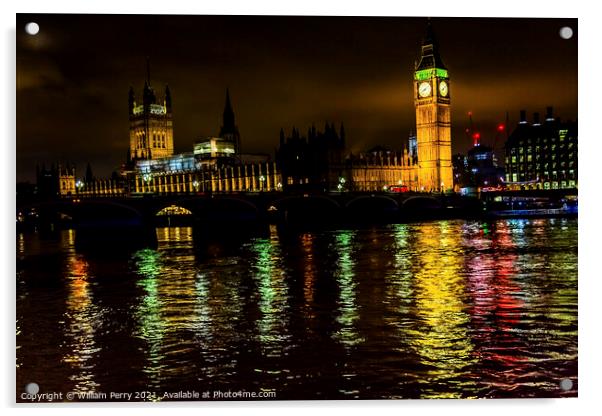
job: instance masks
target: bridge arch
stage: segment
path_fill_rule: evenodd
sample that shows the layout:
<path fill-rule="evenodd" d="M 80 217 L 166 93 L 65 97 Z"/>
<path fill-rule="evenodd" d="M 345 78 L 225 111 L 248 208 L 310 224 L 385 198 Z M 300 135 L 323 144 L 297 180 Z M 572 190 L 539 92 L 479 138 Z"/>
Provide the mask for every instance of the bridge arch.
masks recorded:
<path fill-rule="evenodd" d="M 412 196 L 408 198 L 403 201 L 402 206 L 405 209 L 438 209 L 442 207 L 442 203 L 437 199 L 431 196 L 425 196 L 420 195 L 416 196 Z"/>
<path fill-rule="evenodd" d="M 271 205 L 279 209 L 281 208 L 285 208 L 292 204 L 302 203 L 311 203 L 315 202 L 329 204 L 333 208 L 340 209 L 341 205 L 334 199 L 328 196 L 324 195 L 316 195 L 307 194 L 303 195 L 294 195 L 288 196 L 275 200 Z"/>
<path fill-rule="evenodd" d="M 393 220 L 399 214 L 399 203 L 394 199 L 385 195 L 370 194 L 372 195 L 360 195 L 348 201 L 345 205 L 346 216 L 348 220 L 356 222 L 385 222 Z"/>
<path fill-rule="evenodd" d="M 394 207 L 394 209 L 399 209 L 399 203 L 394 199 L 389 196 L 372 194 L 373 195 L 364 195 L 358 196 L 350 200 L 345 204 L 345 208 L 352 208 L 360 204 L 371 204 L 375 205 L 379 204 L 385 206 Z"/>
<path fill-rule="evenodd" d="M 273 214 L 281 221 L 292 224 L 327 224 L 333 221 L 341 211 L 341 205 L 334 199 L 325 195 L 317 195 L 305 194 L 303 195 L 288 196 L 279 199 L 272 202 L 268 209 Z"/>
<path fill-rule="evenodd" d="M 92 213 L 100 218 L 107 217 L 114 215 L 124 214 L 128 214 L 127 217 L 134 218 L 142 218 L 144 213 L 131 205 L 111 200 L 82 200 L 73 204 L 73 208 L 75 216 L 80 217 L 84 216 L 87 214 Z"/>
<path fill-rule="evenodd" d="M 155 215 L 158 216 L 176 216 L 189 215 L 193 215 L 192 211 L 179 205 L 173 204 L 171 204 L 159 210 Z"/>

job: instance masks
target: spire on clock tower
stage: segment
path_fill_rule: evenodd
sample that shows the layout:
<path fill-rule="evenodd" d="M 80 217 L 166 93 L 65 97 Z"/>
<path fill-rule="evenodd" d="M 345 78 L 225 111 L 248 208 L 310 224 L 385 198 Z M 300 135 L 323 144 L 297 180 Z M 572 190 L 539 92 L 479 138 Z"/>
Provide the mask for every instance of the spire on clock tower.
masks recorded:
<path fill-rule="evenodd" d="M 416 70 L 429 69 L 433 68 L 446 69 L 446 68 L 439 54 L 439 47 L 436 36 L 435 36 L 430 18 L 429 19 L 427 25 L 426 33 L 423 39 L 421 49 L 421 56 L 416 66 Z"/>

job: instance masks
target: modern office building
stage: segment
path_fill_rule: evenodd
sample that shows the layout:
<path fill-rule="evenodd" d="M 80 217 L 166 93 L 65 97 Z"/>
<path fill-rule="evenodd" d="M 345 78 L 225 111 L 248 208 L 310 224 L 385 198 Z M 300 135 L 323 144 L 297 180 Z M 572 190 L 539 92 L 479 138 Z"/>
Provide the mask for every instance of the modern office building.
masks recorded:
<path fill-rule="evenodd" d="M 534 113 L 532 121 L 528 122 L 525 109 L 520 112 L 520 121 L 510 136 L 506 144 L 505 155 L 505 175 L 506 185 L 512 189 L 555 189 L 578 188 L 578 167 L 577 152 L 578 146 L 577 121 L 562 121 L 554 116 L 552 107 L 548 107 L 544 121 L 540 120 L 539 113 Z"/>

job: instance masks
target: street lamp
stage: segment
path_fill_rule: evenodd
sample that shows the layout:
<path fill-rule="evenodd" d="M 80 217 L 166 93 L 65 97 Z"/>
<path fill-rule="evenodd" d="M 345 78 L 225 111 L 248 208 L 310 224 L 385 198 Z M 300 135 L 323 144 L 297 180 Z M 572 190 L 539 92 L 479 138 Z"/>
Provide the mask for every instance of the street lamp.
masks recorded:
<path fill-rule="evenodd" d="M 76 187 L 77 194 L 79 194 L 80 193 L 82 188 L 83 188 L 84 184 L 81 180 L 78 179 L 75 185 Z"/>
<path fill-rule="evenodd" d="M 344 177 L 339 177 L 339 182 L 337 186 L 338 191 L 341 192 L 345 189 L 344 188 L 346 181 Z"/>
<path fill-rule="evenodd" d="M 148 192 L 149 192 L 149 186 L 148 184 L 151 179 L 151 177 L 148 173 L 143 175 L 143 179 L 145 184 L 145 191 Z"/>
<path fill-rule="evenodd" d="M 198 192 L 198 188 L 200 184 L 199 183 L 197 180 L 194 180 L 192 184 L 195 190 L 195 192 Z"/>
<path fill-rule="evenodd" d="M 263 191 L 264 191 L 264 182 L 266 178 L 265 178 L 262 174 L 259 178 L 261 186 L 260 185 L 260 190 Z"/>

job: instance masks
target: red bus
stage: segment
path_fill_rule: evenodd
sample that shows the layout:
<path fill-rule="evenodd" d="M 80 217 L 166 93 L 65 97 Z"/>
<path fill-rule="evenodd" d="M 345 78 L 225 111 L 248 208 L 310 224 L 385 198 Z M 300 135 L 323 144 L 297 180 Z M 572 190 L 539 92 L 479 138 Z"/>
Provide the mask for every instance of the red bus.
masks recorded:
<path fill-rule="evenodd" d="M 400 193 L 409 192 L 409 190 L 408 186 L 404 185 L 392 185 L 388 187 L 388 191 L 394 193 Z"/>

